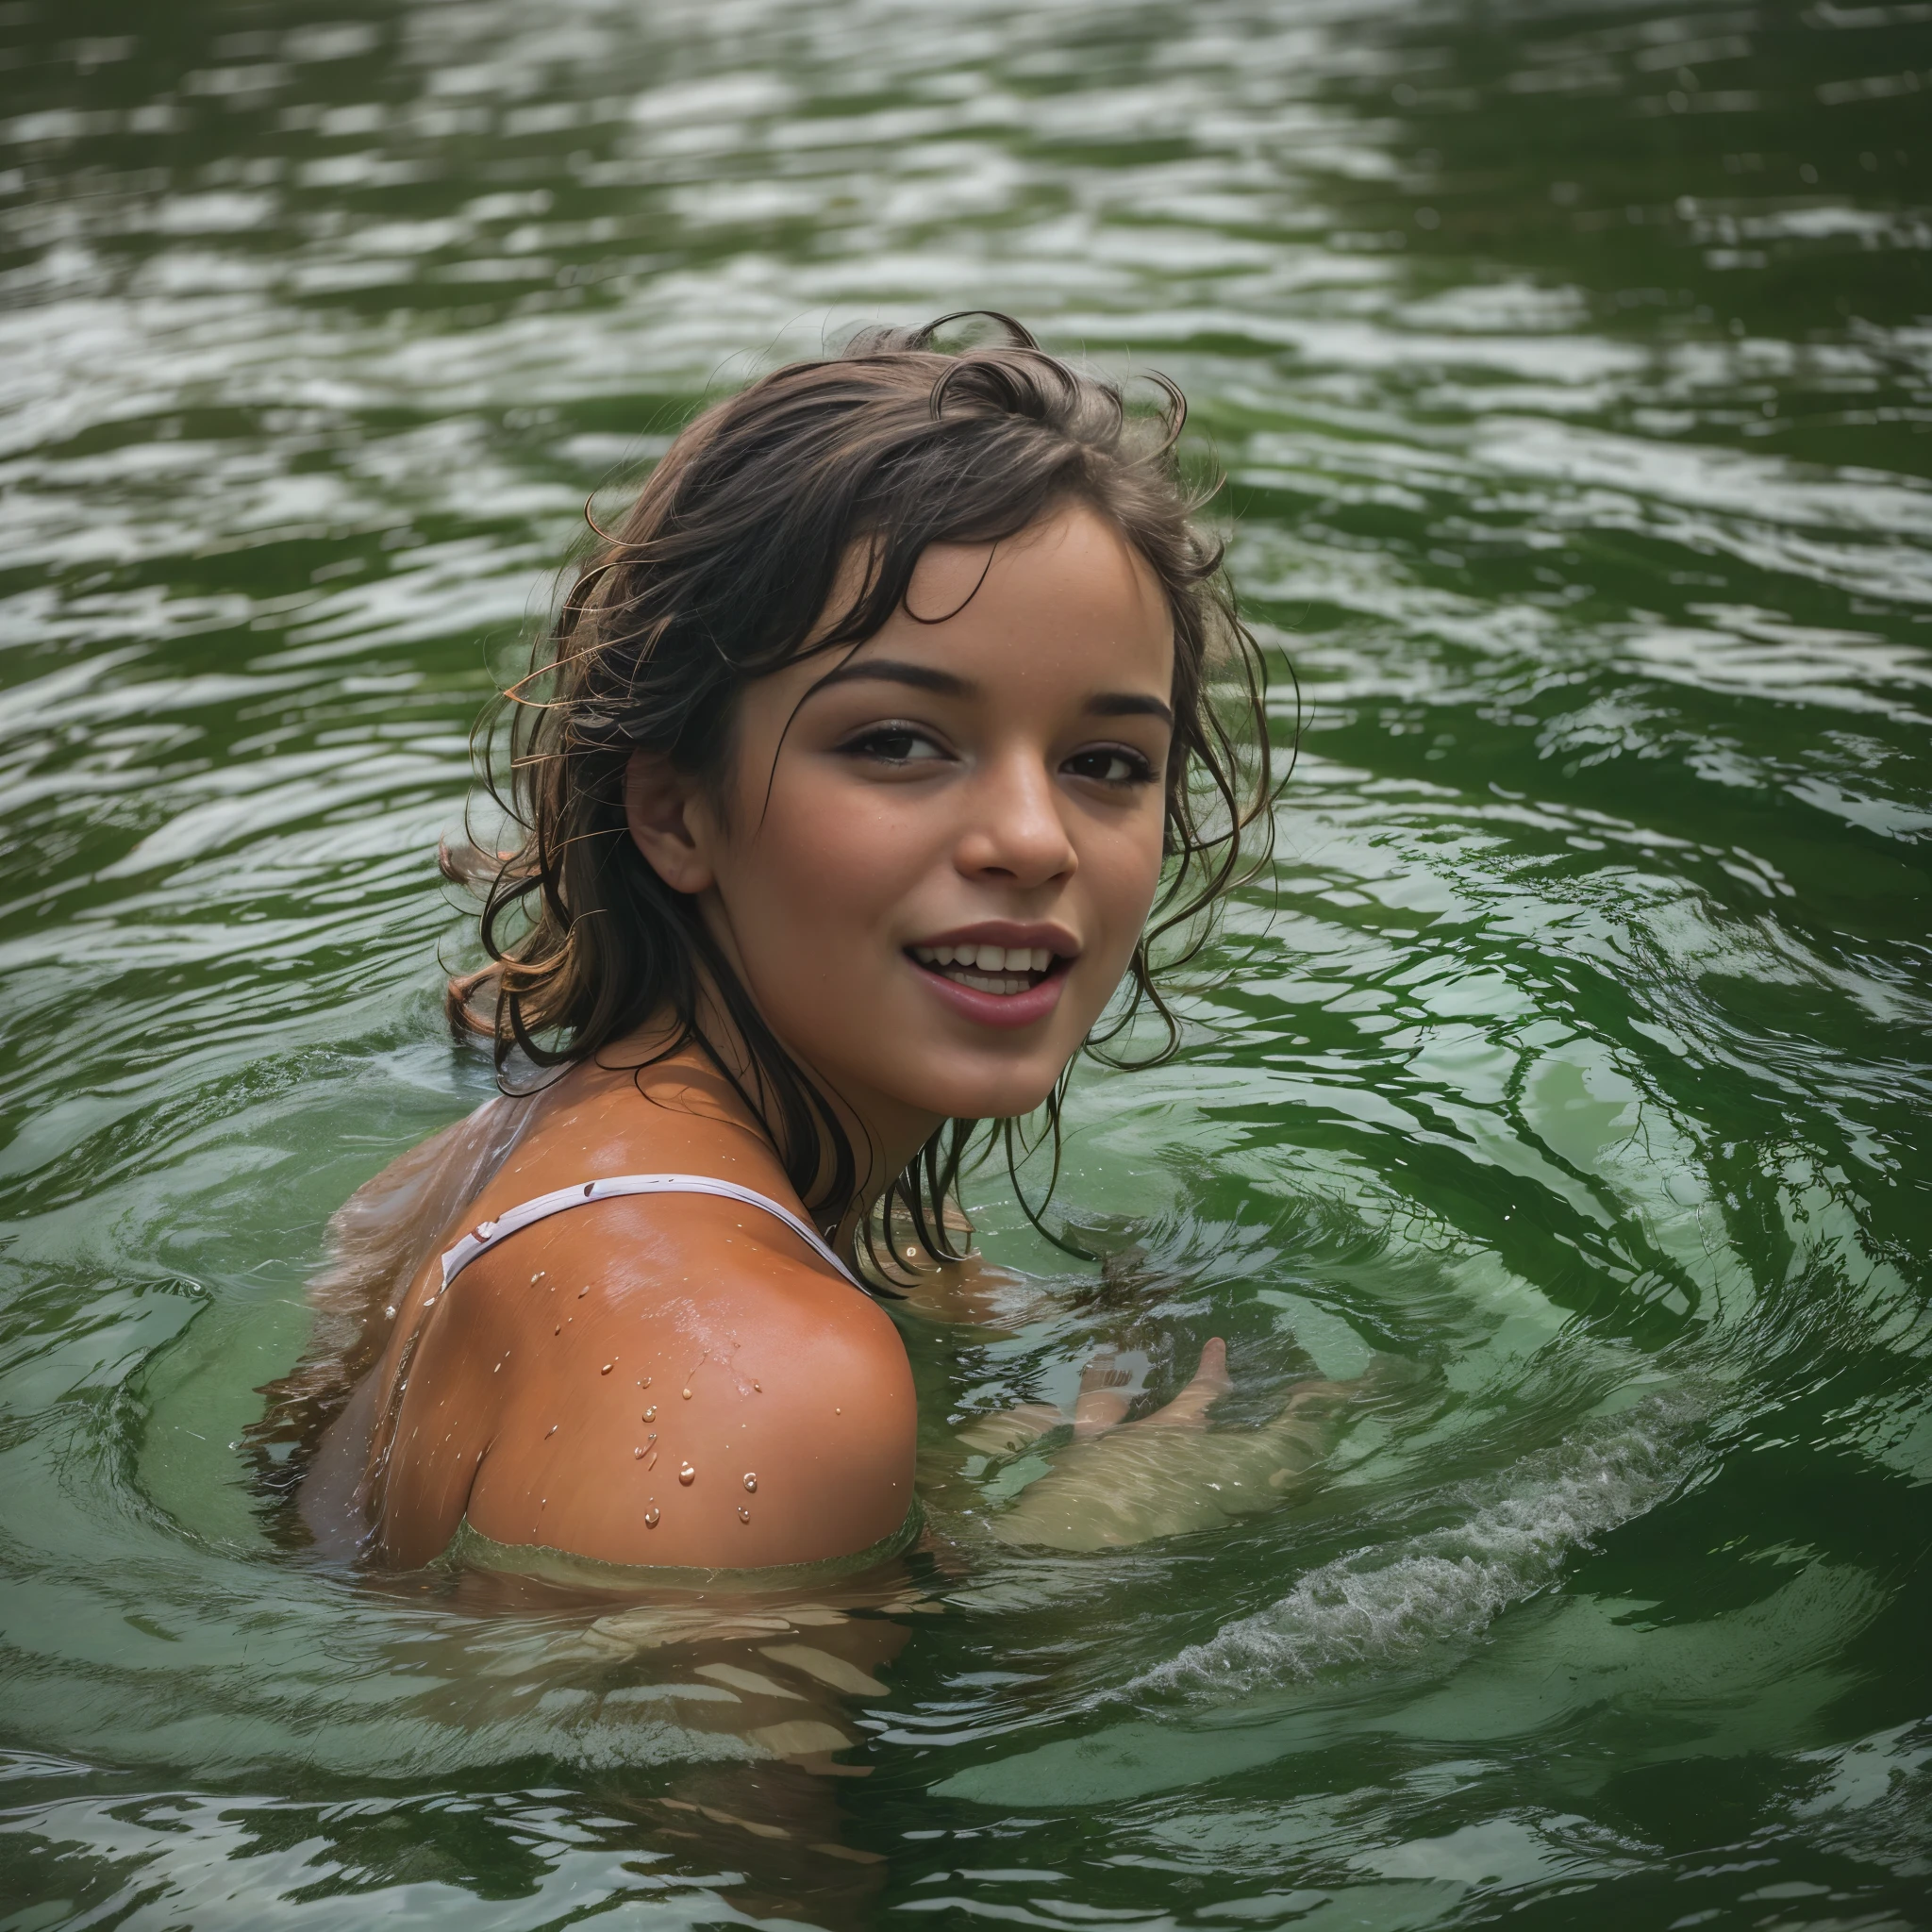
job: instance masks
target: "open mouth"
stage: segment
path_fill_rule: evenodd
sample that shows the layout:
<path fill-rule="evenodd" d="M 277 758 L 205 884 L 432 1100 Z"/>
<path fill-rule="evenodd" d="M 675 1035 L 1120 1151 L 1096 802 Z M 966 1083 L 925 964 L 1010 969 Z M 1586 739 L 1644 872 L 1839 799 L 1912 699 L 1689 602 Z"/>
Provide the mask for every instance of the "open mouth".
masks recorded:
<path fill-rule="evenodd" d="M 1066 965 L 1066 961 L 1048 948 L 1008 948 L 988 944 L 961 943 L 954 945 L 916 945 L 908 949 L 909 956 L 921 966 L 956 984 L 992 995 L 1010 996 L 1028 991 Z"/>

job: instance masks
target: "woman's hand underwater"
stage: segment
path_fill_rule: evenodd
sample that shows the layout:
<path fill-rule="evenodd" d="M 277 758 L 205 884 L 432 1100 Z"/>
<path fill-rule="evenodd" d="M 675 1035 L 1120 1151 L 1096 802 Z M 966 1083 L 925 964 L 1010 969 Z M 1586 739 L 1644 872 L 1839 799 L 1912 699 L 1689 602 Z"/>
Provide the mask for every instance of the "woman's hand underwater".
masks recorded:
<path fill-rule="evenodd" d="M 975 1421 L 960 1439 L 983 1454 L 1010 1455 L 1071 1422 L 1074 1439 L 1055 1456 L 1051 1470 L 1030 1482 L 989 1525 L 995 1536 L 1009 1543 L 1075 1552 L 1124 1545 L 1223 1524 L 1232 1518 L 1270 1508 L 1327 1453 L 1344 1405 L 1377 1376 L 1348 1382 L 1307 1380 L 1297 1386 L 1279 1413 L 1258 1428 L 1208 1432 L 1208 1411 L 1232 1387 L 1222 1339 L 1206 1342 L 1195 1375 L 1167 1405 L 1144 1418 L 1126 1422 L 1132 1378 L 1111 1348 L 1097 1352 L 1084 1370 L 1073 1411 L 1036 1404 Z"/>
<path fill-rule="evenodd" d="M 1131 1424 L 1124 1421 L 1131 1405 L 1132 1374 L 1120 1365 L 1118 1351 L 1110 1347 L 1097 1351 L 1085 1366 L 1072 1413 L 1048 1404 L 1026 1405 L 976 1420 L 960 1432 L 960 1440 L 985 1454 L 1013 1455 L 1033 1441 L 1071 1422 L 1075 1442 L 1091 1441 L 1120 1428 L 1201 1427 L 1210 1406 L 1231 1388 L 1224 1341 L 1212 1337 L 1204 1347 L 1196 1374 L 1185 1389 L 1161 1409 Z"/>

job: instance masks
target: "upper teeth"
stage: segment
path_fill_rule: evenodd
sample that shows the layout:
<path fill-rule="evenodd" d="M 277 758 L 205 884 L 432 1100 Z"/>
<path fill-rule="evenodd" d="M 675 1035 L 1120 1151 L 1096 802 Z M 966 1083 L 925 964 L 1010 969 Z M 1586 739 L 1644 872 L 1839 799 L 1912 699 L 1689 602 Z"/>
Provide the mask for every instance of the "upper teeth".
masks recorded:
<path fill-rule="evenodd" d="M 918 945 L 911 948 L 915 958 L 929 965 L 961 965 L 988 973 L 1046 972 L 1055 956 L 1050 948 L 1004 948 L 994 945 L 963 943 L 951 945 L 927 946 Z"/>

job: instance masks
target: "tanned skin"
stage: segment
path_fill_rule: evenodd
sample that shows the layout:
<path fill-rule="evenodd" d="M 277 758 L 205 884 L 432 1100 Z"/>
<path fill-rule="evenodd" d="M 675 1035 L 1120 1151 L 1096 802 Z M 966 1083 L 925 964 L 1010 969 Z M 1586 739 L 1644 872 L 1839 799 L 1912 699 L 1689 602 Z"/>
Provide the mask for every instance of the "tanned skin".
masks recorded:
<path fill-rule="evenodd" d="M 909 1366 L 892 1322 L 772 1216 L 710 1196 L 616 1198 L 534 1224 L 475 1260 L 442 1296 L 433 1276 L 411 1291 L 421 1327 L 397 1415 L 381 1514 L 381 1546 L 391 1562 L 414 1567 L 441 1552 L 461 1519 L 502 1544 L 545 1546 L 615 1563 L 704 1567 L 789 1564 L 865 1548 L 898 1528 L 910 1504 L 916 1412 Z M 642 1171 L 692 1173 L 731 1180 L 803 1211 L 768 1143 L 716 1072 L 687 1055 L 643 1074 L 579 1068 L 471 1209 L 475 1221 L 586 1177 Z"/>
<path fill-rule="evenodd" d="M 834 1234 L 845 1245 L 885 1184 L 946 1118 L 1024 1115 L 1041 1103 L 1121 981 L 1159 883 L 1174 651 L 1170 616 L 1150 570 L 1110 525 L 1086 508 L 1066 508 L 1000 546 L 934 546 L 921 560 L 906 608 L 855 652 L 799 660 L 745 690 L 722 794 L 641 754 L 626 774 L 632 839 L 667 885 L 688 895 L 770 1027 L 835 1098 L 857 1147 L 874 1150 L 869 1179 Z M 866 1549 L 902 1524 L 911 1500 L 915 1412 L 909 1366 L 892 1322 L 772 1217 L 708 1196 L 658 1196 L 596 1202 L 521 1230 L 472 1263 L 444 1294 L 432 1263 L 403 1297 L 389 1347 L 326 1454 L 361 1474 L 354 1507 L 383 1558 L 406 1567 L 434 1558 L 465 1518 L 487 1537 L 625 1564 L 742 1567 L 824 1559 Z M 640 1074 L 658 1041 L 648 1031 L 562 1075 L 513 1153 L 449 1236 L 533 1196 L 605 1175 L 679 1171 L 730 1179 L 804 1212 L 762 1126 L 694 1049 Z M 973 986 L 929 956 L 952 941 L 1051 955 L 1012 997 Z M 1191 1422 L 1224 1383 L 1217 1343 L 1208 1374 L 1172 1418 Z M 714 1008 L 706 1030 L 729 1065 L 739 1049 Z M 1086 1422 L 1107 1427 L 1112 1398 L 1096 1389 Z"/>

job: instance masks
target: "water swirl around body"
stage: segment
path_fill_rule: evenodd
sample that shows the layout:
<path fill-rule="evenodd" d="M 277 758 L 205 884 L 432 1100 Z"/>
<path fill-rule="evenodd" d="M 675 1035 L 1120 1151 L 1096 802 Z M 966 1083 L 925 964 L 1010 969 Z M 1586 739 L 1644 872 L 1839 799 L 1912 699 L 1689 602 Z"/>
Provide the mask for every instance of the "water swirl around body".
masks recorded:
<path fill-rule="evenodd" d="M 1932 1884 L 1932 1700 L 1922 1628 L 1932 1491 L 1926 1318 L 1932 523 L 1927 23 L 1922 6 L 1065 4 L 428 4 L 21 5 L 0 8 L 0 1927 L 615 1924 L 1313 1925 L 1916 1925 Z M 1232 908 L 1167 1069 L 1079 1076 L 1058 1212 L 1105 1269 L 1070 1267 L 992 1176 L 967 1190 L 987 1250 L 1040 1283 L 1009 1333 L 909 1326 L 935 1547 L 858 1610 L 820 1591 L 683 1609 L 590 1603 L 553 1580 L 375 1582 L 307 1557 L 236 1443 L 303 1342 L 325 1222 L 363 1178 L 491 1091 L 438 1030 L 438 968 L 472 943 L 433 857 L 469 795 L 469 729 L 597 505 L 613 508 L 705 395 L 853 326 L 983 304 L 1024 316 L 1055 348 L 1184 385 L 1192 463 L 1220 465 L 1234 580 L 1271 656 L 1285 790 L 1274 871 Z M 1117 1343 L 1150 1405 L 1224 1334 L 1237 1384 L 1215 1429 L 1256 1430 L 1312 1374 L 1370 1391 L 1291 1485 L 1125 1551 L 1028 1550 L 988 1531 L 1054 1464 L 961 1443 L 974 1417 L 1070 1393 L 1092 1346 Z M 774 1774 L 810 1753 L 861 1776 Z"/>

